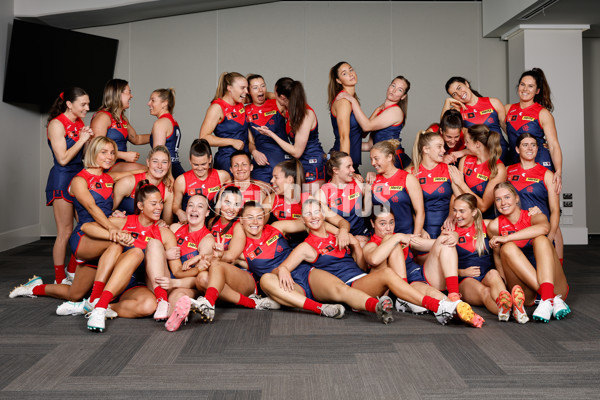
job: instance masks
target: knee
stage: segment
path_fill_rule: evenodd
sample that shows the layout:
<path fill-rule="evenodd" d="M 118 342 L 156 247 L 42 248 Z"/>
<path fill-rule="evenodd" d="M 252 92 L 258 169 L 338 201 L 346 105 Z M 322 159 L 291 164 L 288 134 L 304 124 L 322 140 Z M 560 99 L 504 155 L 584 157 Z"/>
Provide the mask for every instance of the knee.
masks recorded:
<path fill-rule="evenodd" d="M 503 244 L 500 249 L 500 255 L 503 257 L 510 256 L 508 257 L 513 256 L 520 250 L 517 245 L 513 242 L 508 242 L 504 244 Z"/>
<path fill-rule="evenodd" d="M 487 279 L 491 281 L 491 282 L 495 282 L 502 281 L 500 275 L 497 270 L 494 269 L 490 269 L 486 275 Z"/>
<path fill-rule="evenodd" d="M 157 305 L 156 299 L 152 296 L 144 296 L 144 298 L 139 300 L 138 301 L 137 308 L 137 312 L 142 316 L 147 316 L 152 314 L 155 312 Z"/>
<path fill-rule="evenodd" d="M 152 254 L 165 255 L 165 258 L 166 257 L 163 244 L 158 240 L 156 239 L 150 239 L 148 243 L 147 242 L 146 252 L 148 255 Z"/>
<path fill-rule="evenodd" d="M 483 298 L 492 297 L 491 294 L 490 288 L 486 286 L 484 286 L 482 290 L 482 292 Z"/>
<path fill-rule="evenodd" d="M 199 289 L 206 290 L 208 286 L 208 272 L 206 271 L 202 271 L 197 275 L 196 280 L 196 285 Z"/>
<path fill-rule="evenodd" d="M 279 286 L 278 278 L 274 274 L 268 273 L 262 276 L 260 280 L 260 287 L 265 291 L 273 290 L 275 288 Z"/>

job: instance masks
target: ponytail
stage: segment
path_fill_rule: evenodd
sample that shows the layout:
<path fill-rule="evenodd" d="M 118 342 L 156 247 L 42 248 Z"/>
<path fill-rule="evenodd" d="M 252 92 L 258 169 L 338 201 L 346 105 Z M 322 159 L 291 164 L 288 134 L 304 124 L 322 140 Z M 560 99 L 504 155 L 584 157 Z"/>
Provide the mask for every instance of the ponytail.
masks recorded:
<path fill-rule="evenodd" d="M 502 151 L 500 144 L 500 134 L 494 131 L 490 131 L 486 125 L 480 124 L 469 126 L 467 133 L 471 140 L 479 142 L 486 146 L 489 154 L 488 165 L 490 172 L 490 178 L 496 177 L 498 173 L 497 163 L 501 155 Z"/>
<path fill-rule="evenodd" d="M 150 195 L 154 193 L 160 193 L 159 189 L 155 186 L 149 183 L 148 179 L 144 179 L 137 183 L 135 190 L 135 196 L 134 194 L 135 204 L 135 215 L 139 215 L 141 211 L 138 206 L 138 203 L 143 203 L 146 198 Z"/>
<path fill-rule="evenodd" d="M 411 86 L 410 81 L 403 76 L 399 75 L 392 80 L 392 82 L 397 79 L 404 81 L 406 85 L 406 90 L 405 90 L 403 98 L 397 103 L 403 112 L 404 118 L 404 123 L 406 122 L 407 114 L 408 96 L 407 96 Z"/>
<path fill-rule="evenodd" d="M 519 85 L 524 76 L 531 76 L 536 82 L 537 89 L 539 89 L 539 93 L 534 96 L 534 102 L 538 103 L 551 112 L 553 111 L 553 104 L 551 100 L 551 93 L 550 88 L 544 73 L 542 69 L 538 68 L 533 68 L 530 70 L 524 72 L 521 76 L 519 80 Z"/>
<path fill-rule="evenodd" d="M 278 95 L 282 95 L 288 99 L 288 108 L 290 127 L 291 131 L 295 134 L 301 125 L 308 112 L 305 92 L 302 84 L 300 81 L 296 81 L 288 77 L 285 77 L 278 80 L 275 85 L 275 90 Z"/>
<path fill-rule="evenodd" d="M 476 230 L 475 245 L 478 255 L 481 256 L 487 251 L 485 244 L 485 234 L 483 228 L 483 219 L 481 211 L 477 207 L 477 200 L 475 196 L 470 193 L 464 193 L 456 197 L 455 201 L 459 200 L 465 202 L 468 206 L 471 211 L 475 211 L 474 222 L 475 228 Z"/>
<path fill-rule="evenodd" d="M 286 160 L 279 163 L 275 166 L 280 168 L 286 178 L 291 177 L 294 179 L 294 183 L 298 188 L 302 188 L 302 186 L 305 182 L 305 175 L 304 170 L 301 163 L 298 159 L 294 158 L 295 159 Z"/>
<path fill-rule="evenodd" d="M 239 78 L 246 79 L 244 76 L 236 72 L 232 72 L 228 73 L 224 71 L 219 78 L 217 87 L 215 95 L 213 101 L 224 97 L 227 92 L 227 87 L 233 85 L 234 81 Z"/>
<path fill-rule="evenodd" d="M 167 109 L 170 114 L 173 114 L 174 109 L 175 105 L 175 91 L 172 87 L 167 89 L 157 89 L 152 92 L 156 93 L 161 100 L 166 101 L 167 101 Z"/>
<path fill-rule="evenodd" d="M 59 115 L 63 113 L 67 110 L 67 101 L 72 102 L 76 101 L 76 99 L 87 94 L 84 90 L 78 87 L 71 87 L 63 92 L 61 92 L 54 102 L 50 109 L 48 119 L 48 123 Z"/>
<path fill-rule="evenodd" d="M 418 132 L 414 142 L 412 153 L 412 164 L 413 169 L 412 173 L 416 176 L 418 174 L 418 170 L 423 158 L 422 153 L 423 148 L 429 144 L 431 140 L 440 136 L 438 133 L 432 132 L 428 132 L 422 130 Z"/>

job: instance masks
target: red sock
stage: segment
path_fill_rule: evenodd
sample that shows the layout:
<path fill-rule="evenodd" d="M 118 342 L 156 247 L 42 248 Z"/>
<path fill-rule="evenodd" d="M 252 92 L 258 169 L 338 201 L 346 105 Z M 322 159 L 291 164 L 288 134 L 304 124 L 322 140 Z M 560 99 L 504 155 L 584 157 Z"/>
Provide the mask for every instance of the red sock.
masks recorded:
<path fill-rule="evenodd" d="M 219 293 L 217 289 L 213 287 L 209 287 L 206 291 L 205 295 L 204 297 L 208 300 L 210 304 L 214 306 L 217 298 L 218 298 Z"/>
<path fill-rule="evenodd" d="M 65 267 L 64 264 L 62 265 L 56 265 L 54 266 L 55 272 L 55 280 L 57 284 L 59 284 L 66 278 L 66 274 L 64 268 Z"/>
<path fill-rule="evenodd" d="M 100 297 L 104 289 L 105 285 L 105 283 L 100 281 L 94 281 L 91 294 L 89 299 L 89 303 Z"/>
<path fill-rule="evenodd" d="M 304 303 L 303 308 L 303 309 L 311 311 L 317 314 L 321 314 L 321 312 L 320 308 L 322 304 L 307 298 Z"/>
<path fill-rule="evenodd" d="M 155 298 L 156 296 L 157 301 L 161 300 L 168 301 L 168 294 L 166 290 L 159 286 L 157 286 L 154 290 Z"/>
<path fill-rule="evenodd" d="M 254 300 L 250 299 L 250 298 L 240 294 L 240 299 L 239 299 L 237 304 L 242 306 L 248 308 L 254 309 L 256 306 L 256 304 Z"/>
<path fill-rule="evenodd" d="M 74 255 L 71 255 L 69 262 L 67 266 L 67 272 L 72 274 L 76 272 L 76 269 L 78 264 Z"/>
<path fill-rule="evenodd" d="M 372 297 L 368 298 L 365 304 L 365 307 L 366 311 L 374 313 L 376 312 L 376 307 L 378 303 L 378 301 L 376 298 Z"/>
<path fill-rule="evenodd" d="M 96 303 L 96 308 L 102 308 L 106 309 L 113 298 L 113 294 L 109 291 L 108 290 L 104 290 L 101 295 L 97 304 Z"/>
<path fill-rule="evenodd" d="M 561 266 L 564 266 L 563 262 L 565 261 L 563 260 L 565 259 L 561 258 L 559 260 L 561 264 Z"/>
<path fill-rule="evenodd" d="M 457 293 L 459 292 L 459 288 L 458 277 L 456 276 L 450 276 L 452 277 L 447 277 L 445 280 L 448 293 Z"/>
<path fill-rule="evenodd" d="M 554 287 L 553 283 L 545 282 L 541 284 L 539 289 L 538 292 L 541 296 L 541 300 L 553 299 L 555 295 L 554 291 Z"/>
<path fill-rule="evenodd" d="M 32 289 L 32 294 L 36 296 L 45 296 L 46 294 L 45 289 L 47 285 L 45 284 L 41 284 L 36 286 Z"/>
<path fill-rule="evenodd" d="M 439 300 L 436 299 L 429 296 L 424 296 L 422 302 L 422 306 L 433 312 L 437 312 L 439 308 Z"/>

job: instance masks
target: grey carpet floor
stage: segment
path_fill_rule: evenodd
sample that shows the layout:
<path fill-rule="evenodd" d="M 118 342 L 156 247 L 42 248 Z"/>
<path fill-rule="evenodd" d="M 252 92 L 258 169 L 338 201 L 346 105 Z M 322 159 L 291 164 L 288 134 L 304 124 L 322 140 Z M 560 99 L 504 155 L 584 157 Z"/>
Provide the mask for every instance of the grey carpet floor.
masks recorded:
<path fill-rule="evenodd" d="M 593 308 L 600 303 L 600 238 L 592 238 L 590 246 L 566 246 L 565 269 L 571 288 L 568 303 L 573 311 L 566 319 L 545 324 L 533 322 L 523 325 L 499 322 L 483 308 L 475 308 L 487 320 L 483 329 L 468 328 L 458 322 L 441 327 L 432 316 L 415 316 L 395 313 L 395 322 L 385 327 L 371 315 L 348 311 L 342 320 L 331 320 L 297 310 L 257 311 L 228 306 L 218 308 L 214 323 L 204 324 L 195 317 L 177 332 L 170 333 L 150 318 L 135 320 L 119 319 L 108 321 L 106 333 L 96 334 L 87 331 L 84 317 L 57 317 L 54 312 L 60 300 L 48 298 L 7 298 L 8 291 L 34 274 L 40 275 L 47 281 L 52 280 L 51 252 L 52 240 L 45 239 L 0 254 L 0 399 L 189 399 L 520 399 L 524 398 L 569 399 L 600 398 L 600 315 Z"/>

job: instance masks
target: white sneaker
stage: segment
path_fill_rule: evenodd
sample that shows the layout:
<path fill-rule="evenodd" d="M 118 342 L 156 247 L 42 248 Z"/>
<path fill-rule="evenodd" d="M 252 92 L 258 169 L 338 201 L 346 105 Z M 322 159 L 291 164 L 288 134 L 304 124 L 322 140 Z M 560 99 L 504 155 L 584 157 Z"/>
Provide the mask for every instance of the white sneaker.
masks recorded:
<path fill-rule="evenodd" d="M 106 319 L 114 319 L 118 317 L 118 313 L 111 308 L 110 305 L 109 305 L 106 311 Z"/>
<path fill-rule="evenodd" d="M 439 301 L 438 312 L 434 313 L 436 318 L 440 324 L 445 325 L 454 317 L 456 313 L 456 309 L 457 305 L 462 301 L 460 300 L 454 301 L 450 301 L 446 299 Z"/>
<path fill-rule="evenodd" d="M 24 297 L 30 297 L 34 298 L 37 297 L 33 295 L 33 288 L 39 285 L 43 284 L 42 278 L 38 276 L 34 275 L 33 277 L 29 279 L 26 283 L 14 288 L 9 294 L 9 298 L 13 298 L 21 296 Z"/>
<path fill-rule="evenodd" d="M 202 320 L 205 322 L 209 322 L 213 321 L 215 313 L 215 309 L 205 297 L 201 296 L 196 299 L 191 299 L 191 307 L 194 312 L 199 312 Z"/>
<path fill-rule="evenodd" d="M 393 305 L 391 298 L 387 296 L 381 296 L 376 307 L 377 318 L 382 320 L 383 323 L 386 324 L 393 321 L 392 311 Z"/>
<path fill-rule="evenodd" d="M 90 314 L 86 315 L 86 318 L 88 318 L 87 326 L 88 330 L 95 332 L 103 332 L 105 329 L 105 321 L 106 317 L 107 309 L 103 308 L 94 308 Z"/>
<path fill-rule="evenodd" d="M 276 310 L 281 308 L 280 304 L 275 301 L 269 297 L 261 297 L 255 294 L 252 294 L 248 297 L 253 300 L 254 300 L 255 304 L 256 304 L 255 309 L 260 310 Z"/>
<path fill-rule="evenodd" d="M 87 313 L 84 310 L 85 300 L 78 302 L 72 302 L 70 301 L 64 302 L 56 308 L 56 314 L 61 316 L 74 315 L 83 315 Z"/>
<path fill-rule="evenodd" d="M 321 313 L 320 315 L 325 317 L 339 319 L 343 317 L 345 312 L 345 309 L 343 305 L 339 304 L 322 304 L 321 308 L 320 306 Z"/>
<path fill-rule="evenodd" d="M 89 298 L 83 300 L 84 304 L 84 313 L 87 314 L 92 312 L 99 300 L 99 298 L 97 298 L 93 301 L 91 302 L 90 303 Z"/>
<path fill-rule="evenodd" d="M 558 295 L 554 297 L 553 302 L 553 309 L 552 314 L 555 319 L 559 320 L 567 316 L 571 311 L 568 305 L 562 300 L 562 295 Z"/>
<path fill-rule="evenodd" d="M 546 323 L 550 320 L 552 315 L 553 309 L 553 303 L 552 299 L 547 299 L 540 302 L 533 314 L 533 319 L 539 321 Z"/>
<path fill-rule="evenodd" d="M 157 321 L 161 321 L 167 319 L 169 315 L 169 303 L 163 299 L 159 299 L 153 318 Z"/>
<path fill-rule="evenodd" d="M 425 314 L 430 311 L 424 307 L 414 304 L 399 298 L 397 298 L 395 303 L 395 307 L 398 312 L 402 312 L 404 313 L 408 312 L 413 314 L 420 315 Z"/>

